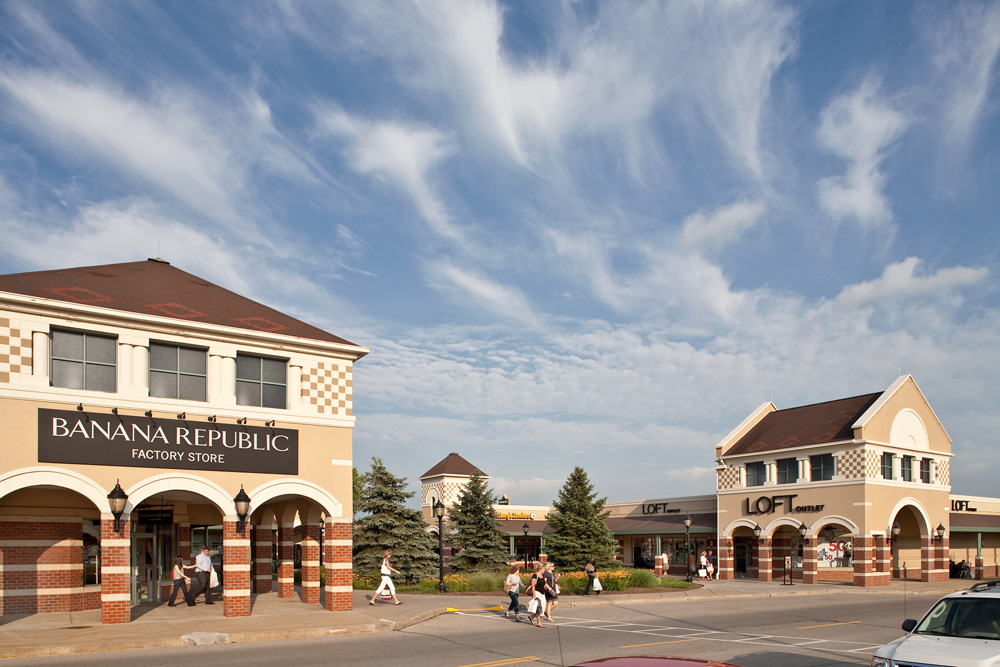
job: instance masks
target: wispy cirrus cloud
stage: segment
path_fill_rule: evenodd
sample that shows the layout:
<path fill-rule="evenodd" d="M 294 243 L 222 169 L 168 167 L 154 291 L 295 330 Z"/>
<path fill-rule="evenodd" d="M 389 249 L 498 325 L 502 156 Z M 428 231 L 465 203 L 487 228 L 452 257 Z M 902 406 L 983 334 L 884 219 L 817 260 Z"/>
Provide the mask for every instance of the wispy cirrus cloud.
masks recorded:
<path fill-rule="evenodd" d="M 884 192 L 887 177 L 880 166 L 889 150 L 906 129 L 909 122 L 905 114 L 897 110 L 880 94 L 881 82 L 876 76 L 868 76 L 856 90 L 836 97 L 822 110 L 817 135 L 819 145 L 847 161 L 847 170 L 843 176 L 822 178 L 818 185 L 818 200 L 821 207 L 835 220 L 852 219 L 863 227 L 887 229 L 893 218 L 890 204 Z"/>

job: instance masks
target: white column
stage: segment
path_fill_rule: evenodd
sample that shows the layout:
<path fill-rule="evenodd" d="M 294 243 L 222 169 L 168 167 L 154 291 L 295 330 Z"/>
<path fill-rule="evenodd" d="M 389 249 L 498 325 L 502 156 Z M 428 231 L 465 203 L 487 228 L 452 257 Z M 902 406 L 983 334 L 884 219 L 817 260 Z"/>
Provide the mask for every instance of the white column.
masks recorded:
<path fill-rule="evenodd" d="M 208 385 L 210 389 L 209 402 L 220 405 L 236 405 L 236 349 L 217 348 L 212 347 L 209 351 Z"/>
<path fill-rule="evenodd" d="M 49 385 L 49 334 L 45 331 L 34 331 L 32 334 L 32 376 L 34 384 Z"/>
<path fill-rule="evenodd" d="M 299 359 L 290 359 L 288 363 L 288 374 L 286 380 L 287 389 L 286 394 L 287 409 L 293 409 L 297 407 L 301 404 L 301 394 L 302 372 L 304 362 Z"/>

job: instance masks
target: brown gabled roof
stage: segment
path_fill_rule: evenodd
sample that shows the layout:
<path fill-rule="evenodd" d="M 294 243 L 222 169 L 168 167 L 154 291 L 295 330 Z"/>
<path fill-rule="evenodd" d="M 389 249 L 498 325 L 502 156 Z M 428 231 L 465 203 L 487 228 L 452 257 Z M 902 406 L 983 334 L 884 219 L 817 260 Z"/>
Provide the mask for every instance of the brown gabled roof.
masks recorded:
<path fill-rule="evenodd" d="M 147 315 L 159 316 L 349 345 L 353 343 L 176 268 L 160 258 L 138 262 L 0 275 L 0 291 L 100 307 Z"/>
<path fill-rule="evenodd" d="M 420 477 L 421 480 L 430 477 L 445 475 L 452 475 L 471 476 L 477 473 L 481 476 L 485 477 L 487 475 L 462 457 L 459 454 L 452 452 Z"/>
<path fill-rule="evenodd" d="M 858 419 L 883 393 L 871 394 L 782 410 L 769 413 L 722 455 L 729 456 L 779 450 L 853 439 L 853 425 Z"/>

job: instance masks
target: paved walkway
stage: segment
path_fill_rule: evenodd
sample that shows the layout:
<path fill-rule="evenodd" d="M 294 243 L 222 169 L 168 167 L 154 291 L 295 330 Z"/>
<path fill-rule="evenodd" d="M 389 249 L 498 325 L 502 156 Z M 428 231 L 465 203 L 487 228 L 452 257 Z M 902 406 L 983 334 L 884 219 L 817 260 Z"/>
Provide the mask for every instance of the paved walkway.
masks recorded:
<path fill-rule="evenodd" d="M 169 607 L 165 604 L 137 606 L 133 608 L 131 624 L 105 625 L 101 623 L 99 610 L 0 617 L 0 658 L 40 656 L 115 650 L 239 642 L 385 631 L 403 628 L 453 610 L 484 610 L 506 604 L 508 600 L 503 594 L 462 594 L 428 595 L 400 593 L 401 605 L 379 602 L 375 607 L 368 604 L 369 592 L 355 591 L 353 600 L 354 610 L 347 612 L 328 613 L 319 605 L 305 605 L 298 598 L 280 599 L 273 593 L 252 597 L 252 615 L 244 618 L 225 618 L 222 614 L 223 604 Z M 966 588 L 973 582 L 947 582 L 935 584 L 893 581 L 889 587 L 862 589 L 844 584 L 793 585 L 749 580 L 707 582 L 691 590 L 633 594 L 605 592 L 602 596 L 562 596 L 560 608 L 668 601 L 678 602 L 743 597 L 838 594 L 902 595 L 905 589 L 907 595 L 940 594 Z"/>

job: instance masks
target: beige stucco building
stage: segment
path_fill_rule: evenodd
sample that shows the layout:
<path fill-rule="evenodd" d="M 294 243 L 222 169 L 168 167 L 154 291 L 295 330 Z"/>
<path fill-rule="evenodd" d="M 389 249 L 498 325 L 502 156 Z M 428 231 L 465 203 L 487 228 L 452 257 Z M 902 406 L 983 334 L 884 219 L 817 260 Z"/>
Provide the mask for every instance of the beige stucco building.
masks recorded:
<path fill-rule="evenodd" d="M 335 611 L 351 607 L 352 368 L 368 350 L 157 260 L 0 276 L 0 407 L 6 424 L 0 436 L 0 610 L 4 614 L 101 608 L 104 622 L 128 622 L 132 605 L 161 601 L 170 590 L 169 572 L 177 555 L 188 561 L 207 544 L 222 578 L 223 614 L 234 617 L 250 614 L 250 594 L 272 592 L 272 562 L 277 562 L 277 595 L 291 598 L 294 547 L 301 549 L 302 600 L 320 603 L 320 560 L 326 564 L 325 608 Z M 113 516 L 108 495 L 119 490 L 128 496 L 120 518 Z M 249 496 L 250 512 L 241 518 L 234 502 L 242 491 Z"/>

